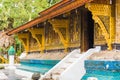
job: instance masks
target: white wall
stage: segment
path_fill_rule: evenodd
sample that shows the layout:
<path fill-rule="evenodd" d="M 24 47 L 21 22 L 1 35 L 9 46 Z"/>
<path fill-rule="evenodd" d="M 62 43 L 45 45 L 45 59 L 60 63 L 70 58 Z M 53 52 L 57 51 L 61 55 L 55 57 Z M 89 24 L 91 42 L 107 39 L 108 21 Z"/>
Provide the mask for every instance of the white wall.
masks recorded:
<path fill-rule="evenodd" d="M 81 55 L 79 59 L 74 63 L 70 66 L 68 67 L 70 68 L 68 68 L 60 75 L 59 80 L 80 80 L 86 72 L 85 68 L 84 67 L 84 62 L 87 58 L 88 57 L 94 53 L 95 52 L 99 52 L 100 51 L 100 47 L 97 47 L 93 49 L 90 49 L 86 52 L 82 54 L 84 55 Z"/>
<path fill-rule="evenodd" d="M 71 56 L 75 54 L 73 53 L 80 53 L 80 49 L 76 49 L 71 52 L 64 58 L 51 69 L 46 73 L 45 72 L 45 76 L 44 74 L 43 77 L 39 80 L 41 80 L 48 75 L 50 75 L 51 72 L 55 70 L 55 69 L 63 64 L 64 64 L 64 62 Z"/>

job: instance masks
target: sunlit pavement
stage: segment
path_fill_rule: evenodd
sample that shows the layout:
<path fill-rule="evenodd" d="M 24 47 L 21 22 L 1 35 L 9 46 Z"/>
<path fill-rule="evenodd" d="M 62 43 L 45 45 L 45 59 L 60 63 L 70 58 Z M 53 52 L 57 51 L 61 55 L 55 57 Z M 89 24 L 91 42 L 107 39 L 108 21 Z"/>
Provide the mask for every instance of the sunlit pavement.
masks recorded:
<path fill-rule="evenodd" d="M 31 77 L 33 73 L 28 72 L 26 71 L 22 71 L 15 68 L 13 68 L 9 69 L 8 64 L 0 64 L 0 65 L 4 65 L 5 67 L 5 69 L 0 70 L 0 80 L 31 80 Z M 19 66 L 19 64 L 16 64 L 15 67 Z"/>

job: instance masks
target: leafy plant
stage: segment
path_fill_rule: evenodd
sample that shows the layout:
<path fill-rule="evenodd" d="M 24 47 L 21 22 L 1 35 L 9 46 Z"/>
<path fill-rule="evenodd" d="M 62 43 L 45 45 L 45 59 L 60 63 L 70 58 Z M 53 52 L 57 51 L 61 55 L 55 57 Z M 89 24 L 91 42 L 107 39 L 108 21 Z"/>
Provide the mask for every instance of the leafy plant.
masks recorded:
<path fill-rule="evenodd" d="M 61 0 L 48 0 L 50 1 L 46 0 L 0 0 L 0 30 L 4 29 L 8 29 L 15 28 L 31 20 L 32 19 L 33 19 L 38 16 L 38 13 L 42 11 L 43 10 L 44 10 L 49 7 L 56 3 L 57 2 Z"/>

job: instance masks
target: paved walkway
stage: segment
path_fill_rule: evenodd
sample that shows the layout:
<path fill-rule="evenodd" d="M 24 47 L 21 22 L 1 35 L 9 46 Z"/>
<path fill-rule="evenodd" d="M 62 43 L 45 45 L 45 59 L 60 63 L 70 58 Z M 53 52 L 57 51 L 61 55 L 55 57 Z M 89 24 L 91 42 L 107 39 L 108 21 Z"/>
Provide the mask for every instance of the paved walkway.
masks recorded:
<path fill-rule="evenodd" d="M 15 70 L 2 69 L 4 70 L 0 70 L 0 80 L 24 80 L 22 79 L 27 77 L 19 75 L 18 76 L 15 72 Z"/>
<path fill-rule="evenodd" d="M 0 80 L 7 80 L 8 78 L 1 70 L 0 73 Z"/>
<path fill-rule="evenodd" d="M 120 50 L 113 50 L 109 51 L 105 50 L 106 51 L 101 51 L 97 53 L 95 53 L 88 58 L 88 59 L 93 60 L 120 60 Z"/>

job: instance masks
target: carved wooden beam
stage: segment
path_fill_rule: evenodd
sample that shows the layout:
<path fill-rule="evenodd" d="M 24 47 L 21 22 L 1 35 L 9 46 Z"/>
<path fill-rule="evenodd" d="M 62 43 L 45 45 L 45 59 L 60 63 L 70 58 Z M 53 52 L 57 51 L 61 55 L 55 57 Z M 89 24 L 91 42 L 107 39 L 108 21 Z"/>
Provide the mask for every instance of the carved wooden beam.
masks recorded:
<path fill-rule="evenodd" d="M 40 29 L 36 28 L 38 29 L 34 28 L 33 29 L 29 29 L 29 30 L 31 33 L 33 38 L 36 39 L 37 42 L 39 46 L 40 51 L 43 52 L 45 48 L 44 42 L 45 44 L 44 39 L 45 41 L 44 34 L 44 28 L 38 28 Z M 41 37 L 39 36 L 36 35 L 41 35 Z"/>
<path fill-rule="evenodd" d="M 63 20 L 59 19 L 61 20 L 55 19 L 53 20 L 49 20 L 49 21 L 52 25 L 55 32 L 58 33 L 59 36 L 62 43 L 63 43 L 65 50 L 66 52 L 67 50 L 67 49 L 69 46 L 69 35 L 68 24 L 69 24 L 68 20 L 61 19 Z M 65 28 L 66 32 L 65 30 L 66 34 L 65 32 L 66 36 L 65 34 L 66 37 L 64 37 L 64 36 L 60 30 L 60 28 Z"/>
<path fill-rule="evenodd" d="M 86 4 L 86 7 L 92 12 L 93 16 L 93 19 L 96 20 L 94 21 L 98 23 L 102 31 L 103 36 L 104 36 L 108 46 L 108 50 L 112 50 L 112 43 L 115 38 L 115 33 L 114 35 L 115 31 L 115 24 L 114 26 L 115 22 L 114 24 L 114 18 L 112 17 L 112 13 L 113 9 L 112 11 L 112 5 L 101 4 L 89 3 L 90 4 Z M 110 18 L 110 23 L 109 21 L 110 26 L 109 27 L 110 33 L 108 33 L 105 27 L 105 26 L 102 21 L 98 16 L 109 16 Z"/>
<path fill-rule="evenodd" d="M 17 33 L 18 37 L 23 44 L 24 47 L 26 52 L 29 52 L 29 34 L 27 33 L 18 33 L 18 35 Z"/>
<path fill-rule="evenodd" d="M 78 7 L 82 6 L 83 5 L 88 2 L 93 1 L 91 0 L 71 0 L 73 1 L 69 0 L 70 1 L 72 2 L 66 5 L 61 7 L 62 6 L 57 4 L 59 8 L 58 8 L 54 11 L 50 12 L 47 14 L 43 16 L 38 17 L 35 19 L 25 24 L 20 26 L 21 27 L 15 28 L 15 29 L 8 32 L 8 33 L 6 34 L 11 35 L 18 32 L 31 27 L 37 24 L 45 21 L 52 18 L 65 13 L 77 8 Z M 65 0 L 62 1 L 64 2 Z"/>
<path fill-rule="evenodd" d="M 91 14 L 98 15 L 111 16 L 111 5 L 102 4 L 88 3 L 84 6 L 87 8 L 93 13 Z"/>

